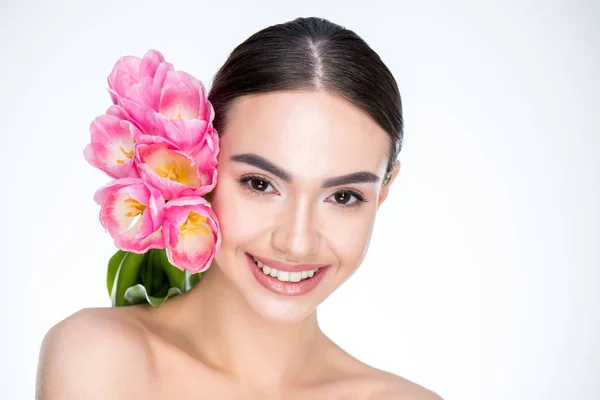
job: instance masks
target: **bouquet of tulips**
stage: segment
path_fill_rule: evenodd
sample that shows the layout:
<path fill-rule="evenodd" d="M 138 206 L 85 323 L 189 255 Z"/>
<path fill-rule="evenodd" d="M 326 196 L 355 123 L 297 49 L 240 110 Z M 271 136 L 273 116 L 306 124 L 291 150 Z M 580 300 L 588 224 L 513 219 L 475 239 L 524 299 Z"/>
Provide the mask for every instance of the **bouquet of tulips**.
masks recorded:
<path fill-rule="evenodd" d="M 118 60 L 108 78 L 109 92 L 113 103 L 104 115 L 98 116 L 91 124 L 91 141 L 84 150 L 85 159 L 114 179 L 97 191 L 93 198 L 100 206 L 100 222 L 113 239 L 118 251 L 109 259 L 107 277 L 108 290 L 113 306 L 133 305 L 146 302 L 157 308 L 170 297 L 191 289 L 211 263 L 222 241 L 217 219 L 207 198 L 217 181 L 217 157 L 219 150 L 218 134 L 213 127 L 214 109 L 207 99 L 205 88 L 201 81 L 184 72 L 175 70 L 158 51 L 150 50 L 143 57 L 125 56 Z"/>

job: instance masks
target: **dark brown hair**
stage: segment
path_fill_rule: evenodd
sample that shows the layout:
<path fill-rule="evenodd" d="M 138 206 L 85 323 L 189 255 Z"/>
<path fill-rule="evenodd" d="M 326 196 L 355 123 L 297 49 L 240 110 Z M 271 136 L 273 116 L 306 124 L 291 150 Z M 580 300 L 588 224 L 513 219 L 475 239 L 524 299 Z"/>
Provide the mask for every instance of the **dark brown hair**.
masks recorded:
<path fill-rule="evenodd" d="M 208 97 L 215 110 L 214 128 L 220 133 L 224 131 L 227 114 L 233 100 L 243 95 L 264 93 L 283 90 L 324 90 L 341 96 L 370 115 L 390 136 L 391 146 L 384 184 L 388 183 L 397 157 L 402 147 L 403 131 L 403 121 L 401 99 L 397 84 L 392 74 L 374 50 L 354 32 L 322 18 L 298 18 L 292 21 L 267 27 L 254 34 L 235 48 L 215 75 Z"/>

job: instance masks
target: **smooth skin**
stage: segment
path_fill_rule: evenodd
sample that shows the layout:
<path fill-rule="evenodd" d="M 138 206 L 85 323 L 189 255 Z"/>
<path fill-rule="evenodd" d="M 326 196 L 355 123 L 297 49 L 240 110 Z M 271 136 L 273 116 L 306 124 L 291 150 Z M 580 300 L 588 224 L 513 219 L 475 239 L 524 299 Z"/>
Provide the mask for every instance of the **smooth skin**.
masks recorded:
<path fill-rule="evenodd" d="M 191 291 L 170 300 L 157 310 L 147 306 L 85 309 L 60 322 L 47 333 L 42 345 L 38 373 L 37 398 L 42 400 L 67 399 L 357 399 L 440 400 L 439 396 L 413 382 L 362 363 L 333 343 L 319 328 L 315 308 L 353 274 L 362 262 L 368 247 L 376 215 L 400 169 L 397 160 L 390 184 L 382 185 L 388 159 L 389 137 L 368 115 L 341 97 L 322 91 L 284 91 L 238 98 L 230 111 L 226 131 L 222 132 L 217 185 L 212 193 L 212 203 L 222 232 L 222 246 L 200 283 Z M 245 252 L 290 263 L 331 264 L 323 279 L 315 289 L 303 296 L 283 296 L 270 292 L 252 277 Z M 364 171 L 359 181 L 326 187 L 326 180 Z M 266 160 L 277 169 L 256 166 L 256 159 Z"/>

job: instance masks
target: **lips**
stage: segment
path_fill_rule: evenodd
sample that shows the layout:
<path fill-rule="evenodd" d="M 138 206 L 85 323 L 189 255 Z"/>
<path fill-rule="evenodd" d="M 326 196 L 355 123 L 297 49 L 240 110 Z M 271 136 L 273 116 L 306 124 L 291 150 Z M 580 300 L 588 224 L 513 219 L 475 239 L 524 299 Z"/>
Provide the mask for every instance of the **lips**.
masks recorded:
<path fill-rule="evenodd" d="M 310 265 L 304 264 L 302 268 L 311 267 L 307 269 L 321 268 L 314 274 L 312 278 L 305 279 L 298 282 L 285 282 L 264 273 L 263 272 L 252 259 L 252 255 L 246 253 L 246 257 L 253 276 L 262 286 L 274 293 L 287 296 L 298 296 L 306 294 L 314 289 L 324 277 L 329 269 L 327 264 L 316 264 Z M 291 272 L 300 272 L 300 269 L 296 269 Z M 265 259 L 253 256 L 260 260 Z M 284 266 L 288 266 L 291 264 L 284 264 Z M 266 262 L 270 262 L 267 258 Z"/>
<path fill-rule="evenodd" d="M 254 255 L 251 255 L 265 265 L 278 270 L 292 272 L 297 272 L 313 270 L 329 266 L 329 264 L 289 264 L 274 260 Z"/>

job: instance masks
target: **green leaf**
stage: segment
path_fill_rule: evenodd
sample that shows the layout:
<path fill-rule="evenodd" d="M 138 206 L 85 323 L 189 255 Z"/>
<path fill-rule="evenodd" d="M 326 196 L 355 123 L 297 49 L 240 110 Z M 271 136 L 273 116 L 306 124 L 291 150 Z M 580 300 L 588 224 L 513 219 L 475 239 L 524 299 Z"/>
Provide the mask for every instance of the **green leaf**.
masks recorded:
<path fill-rule="evenodd" d="M 186 287 L 185 291 L 187 291 L 194 287 L 201 279 L 203 275 L 203 272 L 192 274 L 187 271 L 186 272 Z"/>
<path fill-rule="evenodd" d="M 131 305 L 137 304 L 148 303 L 152 306 L 156 308 L 161 306 L 169 298 L 181 294 L 181 291 L 175 287 L 171 287 L 167 292 L 166 296 L 162 297 L 158 297 L 152 296 L 148 294 L 146 288 L 141 283 L 136 285 L 128 288 L 126 291 L 124 296 L 126 301 Z"/>
<path fill-rule="evenodd" d="M 167 277 L 162 264 L 160 253 L 164 250 L 158 249 L 150 249 L 149 252 L 150 252 L 149 257 L 150 256 L 149 266 L 153 271 L 150 293 L 151 295 L 155 295 L 166 285 L 167 291 L 170 286 L 167 281 Z"/>
<path fill-rule="evenodd" d="M 149 249 L 144 255 L 120 250 L 111 257 L 107 274 L 107 284 L 113 306 L 124 306 L 136 304 L 148 303 L 155 307 L 159 307 L 169 298 L 188 291 L 200 281 L 203 273 L 191 274 L 187 271 L 182 271 L 169 262 L 165 249 Z"/>
<path fill-rule="evenodd" d="M 158 253 L 160 262 L 165 273 L 169 281 L 171 287 L 177 287 L 183 292 L 187 291 L 185 283 L 186 278 L 185 276 L 185 272 L 170 263 L 166 254 L 166 250 L 164 249 Z"/>
<path fill-rule="evenodd" d="M 112 288 L 111 294 L 112 306 L 123 306 L 127 305 L 124 296 L 127 289 L 135 284 L 139 283 L 139 275 L 142 264 L 145 258 L 146 254 L 138 254 L 127 251 L 120 263 L 115 277 L 115 281 Z"/>
<path fill-rule="evenodd" d="M 119 249 L 110 259 L 108 264 L 107 277 L 107 287 L 109 296 L 111 295 L 114 282 L 119 266 L 126 253 L 125 251 Z"/>
<path fill-rule="evenodd" d="M 167 256 L 165 249 L 161 249 L 159 254 L 163 267 L 163 269 L 167 276 L 172 287 L 177 287 L 183 292 L 187 292 L 192 288 L 199 282 L 201 278 L 203 273 L 199 273 L 191 274 L 187 270 L 183 271 L 178 268 L 170 263 Z"/>
<path fill-rule="evenodd" d="M 168 280 L 166 279 L 167 278 L 163 279 L 162 284 L 161 286 L 155 289 L 153 289 L 152 294 L 155 297 L 164 297 L 167 295 L 168 291 L 170 288 Z M 162 276 L 165 276 L 164 273 L 161 273 Z"/>
<path fill-rule="evenodd" d="M 148 292 L 152 293 L 152 285 L 153 279 L 155 272 L 153 262 L 153 253 L 150 249 L 146 253 L 146 261 L 141 269 L 140 274 L 142 284 L 143 284 Z"/>

